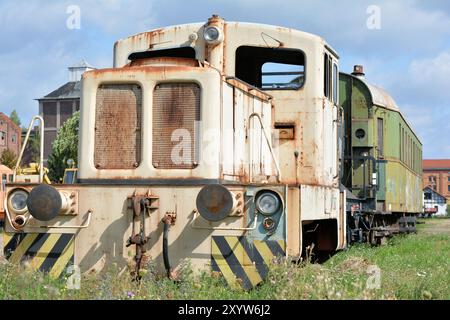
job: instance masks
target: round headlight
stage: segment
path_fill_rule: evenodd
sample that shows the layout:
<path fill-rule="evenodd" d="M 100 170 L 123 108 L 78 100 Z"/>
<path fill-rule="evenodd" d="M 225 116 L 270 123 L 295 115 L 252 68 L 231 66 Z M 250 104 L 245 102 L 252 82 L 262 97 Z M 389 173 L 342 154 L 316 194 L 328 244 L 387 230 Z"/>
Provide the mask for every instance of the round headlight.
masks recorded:
<path fill-rule="evenodd" d="M 203 218 L 210 221 L 219 221 L 223 219 L 228 216 L 231 212 L 234 204 L 233 199 L 233 195 L 227 188 L 222 185 L 218 184 L 212 184 L 203 187 L 197 196 L 196 203 L 198 211 Z"/>
<path fill-rule="evenodd" d="M 210 44 L 214 44 L 220 42 L 222 39 L 222 34 L 219 28 L 218 28 L 214 26 L 210 26 L 205 28 L 203 36 L 204 36 L 205 41 L 209 43 Z"/>
<path fill-rule="evenodd" d="M 275 213 L 279 210 L 281 203 L 281 202 L 277 194 L 273 193 L 275 192 L 263 192 L 258 195 L 256 202 L 256 207 L 259 212 L 264 215 L 271 215 Z"/>
<path fill-rule="evenodd" d="M 19 189 L 12 192 L 9 198 L 10 207 L 16 212 L 22 212 L 26 211 L 27 205 L 28 194 L 26 191 L 22 190 Z"/>

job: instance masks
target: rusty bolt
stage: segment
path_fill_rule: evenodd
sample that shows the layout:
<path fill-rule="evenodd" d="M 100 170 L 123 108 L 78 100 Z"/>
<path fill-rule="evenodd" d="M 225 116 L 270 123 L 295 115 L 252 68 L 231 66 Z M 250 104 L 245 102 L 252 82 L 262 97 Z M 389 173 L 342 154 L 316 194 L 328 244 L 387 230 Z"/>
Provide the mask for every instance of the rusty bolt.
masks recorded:
<path fill-rule="evenodd" d="M 238 204 L 236 205 L 241 206 L 242 205 L 242 201 L 238 201 Z"/>
<path fill-rule="evenodd" d="M 135 161 L 134 166 L 136 169 L 139 165 L 139 163 L 137 162 L 136 163 Z"/>
<path fill-rule="evenodd" d="M 75 192 L 73 192 L 70 194 L 70 198 L 74 198 L 76 196 Z"/>
<path fill-rule="evenodd" d="M 239 209 L 237 211 L 238 214 L 242 213 L 242 211 L 243 210 Z"/>
<path fill-rule="evenodd" d="M 72 208 L 70 211 L 70 213 L 73 213 L 71 214 L 75 213 L 75 209 Z"/>
<path fill-rule="evenodd" d="M 97 163 L 95 166 L 98 170 L 101 166 L 101 165 Z"/>
<path fill-rule="evenodd" d="M 192 41 L 192 42 L 197 40 L 198 38 L 198 37 L 197 33 L 191 33 L 189 36 L 189 40 Z"/>
<path fill-rule="evenodd" d="M 238 195 L 237 193 L 235 198 L 238 199 L 242 196 L 241 195 L 239 192 Z"/>

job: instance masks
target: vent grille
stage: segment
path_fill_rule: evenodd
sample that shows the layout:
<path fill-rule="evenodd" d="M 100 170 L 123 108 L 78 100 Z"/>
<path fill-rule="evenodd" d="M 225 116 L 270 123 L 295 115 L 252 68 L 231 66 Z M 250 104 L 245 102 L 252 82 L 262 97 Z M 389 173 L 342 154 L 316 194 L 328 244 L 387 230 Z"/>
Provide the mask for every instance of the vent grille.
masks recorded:
<path fill-rule="evenodd" d="M 154 90 L 153 105 L 153 151 L 152 162 L 154 167 L 160 169 L 189 169 L 193 168 L 197 165 L 198 153 L 198 140 L 196 126 L 200 118 L 200 86 L 194 83 L 167 83 L 157 85 Z"/>
<path fill-rule="evenodd" d="M 97 169 L 132 169 L 139 166 L 141 159 L 141 126 L 142 104 L 142 90 L 139 85 L 131 84 L 109 84 L 100 86 L 97 91 L 96 104 L 95 135 L 95 140 L 94 163 Z"/>

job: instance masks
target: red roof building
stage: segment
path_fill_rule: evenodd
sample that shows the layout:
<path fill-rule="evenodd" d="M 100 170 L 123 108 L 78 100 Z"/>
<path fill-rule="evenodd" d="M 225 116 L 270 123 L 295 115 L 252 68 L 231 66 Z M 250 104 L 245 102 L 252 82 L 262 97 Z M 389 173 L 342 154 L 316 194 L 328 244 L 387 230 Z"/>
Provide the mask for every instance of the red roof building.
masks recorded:
<path fill-rule="evenodd" d="M 423 186 L 424 188 L 428 186 L 435 191 L 447 198 L 447 200 L 450 200 L 450 159 L 435 159 L 431 160 L 423 160 Z"/>
<path fill-rule="evenodd" d="M 14 123 L 8 116 L 1 112 L 0 113 L 0 156 L 4 150 L 8 149 L 14 152 L 18 156 L 20 152 L 21 146 L 21 128 Z"/>

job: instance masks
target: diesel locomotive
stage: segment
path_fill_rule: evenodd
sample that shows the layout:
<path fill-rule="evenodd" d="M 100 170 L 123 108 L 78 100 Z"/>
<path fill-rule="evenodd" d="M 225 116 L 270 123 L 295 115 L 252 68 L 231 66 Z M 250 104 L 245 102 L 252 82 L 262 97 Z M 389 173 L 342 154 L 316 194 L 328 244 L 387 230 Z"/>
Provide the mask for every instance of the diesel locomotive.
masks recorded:
<path fill-rule="evenodd" d="M 318 36 L 292 29 L 267 25 L 226 21 L 213 15 L 207 22 L 172 26 L 138 34 L 114 43 L 114 68 L 90 71 L 83 74 L 77 180 L 75 184 L 48 185 L 36 183 L 13 183 L 7 185 L 4 254 L 13 263 L 27 260 L 32 267 L 59 277 L 68 265 L 76 265 L 84 272 L 104 269 L 113 263 L 130 267 L 136 278 L 151 260 L 161 272 L 176 279 L 178 267 L 187 259 L 196 270 L 208 268 L 220 272 L 232 287 L 253 288 L 264 279 L 273 260 L 283 257 L 297 262 L 308 250 L 318 255 L 346 248 L 353 241 L 367 241 L 391 230 L 385 225 L 416 210 L 420 200 L 416 177 L 420 172 L 420 143 L 394 104 L 380 102 L 369 85 L 357 77 L 339 73 L 339 56 L 327 42 Z M 413 172 L 413 158 L 408 154 L 398 153 L 399 144 L 412 147 L 414 142 L 417 150 Z M 410 140 L 390 141 L 400 133 L 407 133 Z M 383 133 L 382 144 L 377 134 L 381 129 Z"/>

